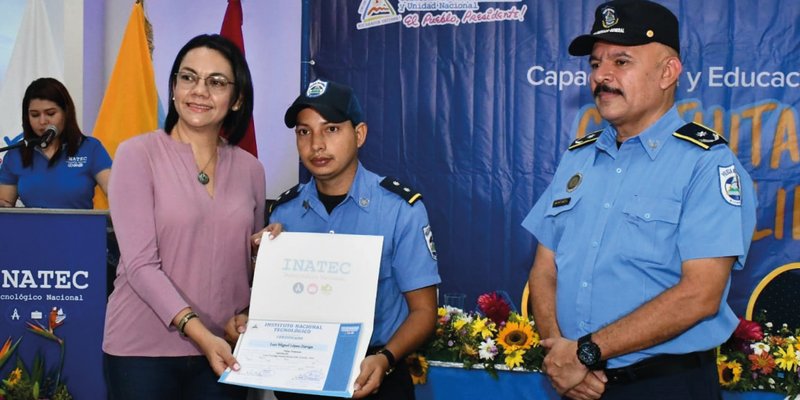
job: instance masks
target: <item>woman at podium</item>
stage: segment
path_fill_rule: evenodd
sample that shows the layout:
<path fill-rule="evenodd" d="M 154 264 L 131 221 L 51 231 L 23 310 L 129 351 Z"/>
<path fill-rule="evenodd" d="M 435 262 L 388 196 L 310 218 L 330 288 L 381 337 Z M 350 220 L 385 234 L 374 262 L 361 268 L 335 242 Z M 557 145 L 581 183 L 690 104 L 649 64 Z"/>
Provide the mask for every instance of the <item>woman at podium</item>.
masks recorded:
<path fill-rule="evenodd" d="M 253 91 L 251 76 L 243 55 L 233 43 L 218 35 L 200 35 L 190 40 L 178 53 L 169 76 L 169 103 L 164 129 L 140 135 L 123 142 L 116 153 L 109 189 L 110 210 L 121 253 L 114 288 L 108 302 L 103 345 L 105 369 L 110 400 L 157 399 L 242 399 L 247 396 L 244 388 L 218 383 L 217 376 L 227 367 L 238 369 L 229 344 L 222 338 L 225 321 L 249 305 L 250 261 L 250 235 L 264 227 L 265 191 L 265 170 L 257 159 L 236 145 L 244 136 L 252 117 Z"/>
<path fill-rule="evenodd" d="M 74 103 L 65 86 L 54 78 L 38 78 L 27 87 L 22 104 L 23 139 L 18 147 L 8 151 L 0 166 L 0 207 L 14 207 L 19 199 L 27 207 L 43 208 L 92 209 L 96 184 L 106 193 L 112 160 L 99 140 L 83 135 L 78 125 Z"/>

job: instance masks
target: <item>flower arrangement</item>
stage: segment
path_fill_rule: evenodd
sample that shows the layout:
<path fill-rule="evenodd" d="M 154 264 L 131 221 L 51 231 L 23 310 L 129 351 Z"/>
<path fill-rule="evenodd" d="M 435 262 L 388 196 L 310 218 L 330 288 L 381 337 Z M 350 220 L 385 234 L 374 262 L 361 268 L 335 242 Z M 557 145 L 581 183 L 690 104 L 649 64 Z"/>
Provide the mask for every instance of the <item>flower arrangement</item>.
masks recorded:
<path fill-rule="evenodd" d="M 797 338 L 800 333 L 800 329 L 792 330 L 785 324 L 777 328 L 770 322 L 751 321 L 740 318 L 739 325 L 729 340 L 720 347 L 717 363 L 720 383 L 725 389 L 739 391 L 764 390 L 782 393 L 792 397 L 800 394 L 800 371 L 797 366 L 800 362 L 800 345 Z M 766 320 L 763 314 L 755 319 L 761 321 Z"/>
<path fill-rule="evenodd" d="M 47 372 L 44 357 L 38 355 L 34 358 L 31 369 L 27 368 L 21 358 L 17 358 L 16 364 L 5 379 L 0 380 L 0 400 L 34 400 L 41 399 L 64 400 L 73 400 L 61 378 L 64 362 L 65 340 L 55 334 L 55 330 L 63 324 L 63 317 L 59 318 L 59 314 L 55 307 L 50 315 L 47 327 L 37 322 L 27 322 L 28 331 L 40 336 L 57 344 L 60 350 L 60 359 L 58 367 Z M 12 339 L 8 338 L 0 349 L 0 368 L 2 368 L 17 348 L 22 338 L 17 339 L 12 345 Z"/>
<path fill-rule="evenodd" d="M 435 333 L 417 354 L 410 355 L 408 361 L 414 383 L 424 383 L 429 360 L 460 363 L 466 368 L 483 368 L 493 375 L 499 370 L 539 371 L 544 357 L 544 350 L 540 345 L 540 338 L 531 319 L 513 312 L 508 303 L 497 292 L 480 295 L 478 302 L 479 312 L 466 312 L 460 309 L 448 306 L 439 307 Z"/>
<path fill-rule="evenodd" d="M 507 302 L 495 292 L 479 296 L 478 303 L 479 312 L 466 312 L 460 309 L 447 306 L 439 307 L 435 333 L 417 352 L 406 358 L 414 384 L 426 384 L 428 366 L 433 362 L 460 363 L 465 368 L 482 368 L 494 375 L 500 370 L 527 371 L 540 371 L 545 354 L 539 342 L 540 338 L 531 319 L 513 312 Z M 730 339 L 718 348 L 717 364 L 720 383 L 725 390 L 738 391 L 760 390 L 781 393 L 793 398 L 800 395 L 800 328 L 792 330 L 785 324 L 776 328 L 772 323 L 751 321 L 740 318 L 740 323 Z M 762 314 L 756 321 L 766 321 Z"/>

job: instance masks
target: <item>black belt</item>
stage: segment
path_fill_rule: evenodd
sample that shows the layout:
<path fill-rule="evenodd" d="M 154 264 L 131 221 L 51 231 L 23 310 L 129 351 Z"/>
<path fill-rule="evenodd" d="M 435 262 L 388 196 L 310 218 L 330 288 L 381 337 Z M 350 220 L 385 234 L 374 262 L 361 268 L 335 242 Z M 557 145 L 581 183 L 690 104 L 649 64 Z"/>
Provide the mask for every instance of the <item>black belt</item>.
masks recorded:
<path fill-rule="evenodd" d="M 715 363 L 716 357 L 716 352 L 714 348 L 710 350 L 676 355 L 670 354 L 655 356 L 625 367 L 609 369 L 604 370 L 608 380 L 608 384 L 626 384 L 631 382 L 676 374 L 699 368 L 704 365 L 710 363 Z"/>

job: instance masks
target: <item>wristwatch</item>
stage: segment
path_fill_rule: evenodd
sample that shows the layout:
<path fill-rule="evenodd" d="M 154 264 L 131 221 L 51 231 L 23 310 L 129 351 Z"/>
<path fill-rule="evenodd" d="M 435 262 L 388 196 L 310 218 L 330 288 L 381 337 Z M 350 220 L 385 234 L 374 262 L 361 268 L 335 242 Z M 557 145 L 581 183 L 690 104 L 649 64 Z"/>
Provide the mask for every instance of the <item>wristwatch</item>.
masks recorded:
<path fill-rule="evenodd" d="M 387 370 L 385 374 L 388 375 L 392 373 L 394 369 L 396 362 L 396 360 L 394 356 L 391 352 L 391 351 L 386 348 L 382 348 L 375 353 L 377 355 L 382 355 L 386 357 L 389 365 L 389 369 Z"/>
<path fill-rule="evenodd" d="M 605 368 L 606 363 L 601 360 L 601 351 L 599 346 L 592 341 L 592 334 L 590 333 L 578 339 L 577 356 L 578 360 L 590 370 L 601 370 Z"/>

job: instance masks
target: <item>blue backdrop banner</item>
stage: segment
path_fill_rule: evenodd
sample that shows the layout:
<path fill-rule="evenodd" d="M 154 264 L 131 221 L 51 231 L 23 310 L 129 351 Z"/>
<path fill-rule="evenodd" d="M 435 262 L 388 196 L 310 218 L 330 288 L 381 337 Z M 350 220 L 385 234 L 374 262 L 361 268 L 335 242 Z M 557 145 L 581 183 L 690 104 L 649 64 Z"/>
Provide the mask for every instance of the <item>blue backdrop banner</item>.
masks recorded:
<path fill-rule="evenodd" d="M 0 334 L 0 346 L 7 342 L 18 345 L 0 367 L 0 377 L 20 383 L 19 378 L 27 376 L 30 391 L 34 382 L 39 384 L 39 398 L 52 398 L 56 387 L 63 384 L 75 400 L 105 398 L 105 387 L 102 369 L 102 344 L 106 299 L 106 214 L 94 211 L 25 209 L 12 209 L 0 212 L 0 307 L 3 313 Z M 19 368 L 20 373 L 11 373 Z"/>
<path fill-rule="evenodd" d="M 443 280 L 441 292 L 466 292 L 468 308 L 481 293 L 503 288 L 519 300 L 533 257 L 536 241 L 519 224 L 549 183 L 562 153 L 574 138 L 604 127 L 588 89 L 589 58 L 568 56 L 567 45 L 576 36 L 589 31 L 598 1 L 576 0 L 511 0 L 494 2 L 478 0 L 318 0 L 309 2 L 310 28 L 308 61 L 314 60 L 307 79 L 329 79 L 352 84 L 363 102 L 370 134 L 359 156 L 367 167 L 382 174 L 396 176 L 423 193 L 431 218 Z M 800 9 L 794 1 L 768 0 L 665 0 L 661 2 L 676 13 L 681 23 L 681 52 L 684 68 L 679 84 L 679 109 L 684 119 L 701 123 L 721 133 L 756 181 L 759 205 L 757 230 L 745 270 L 735 272 L 729 300 L 738 314 L 743 315 L 751 292 L 770 271 L 800 260 L 800 149 L 798 143 L 798 108 L 800 80 Z"/>

